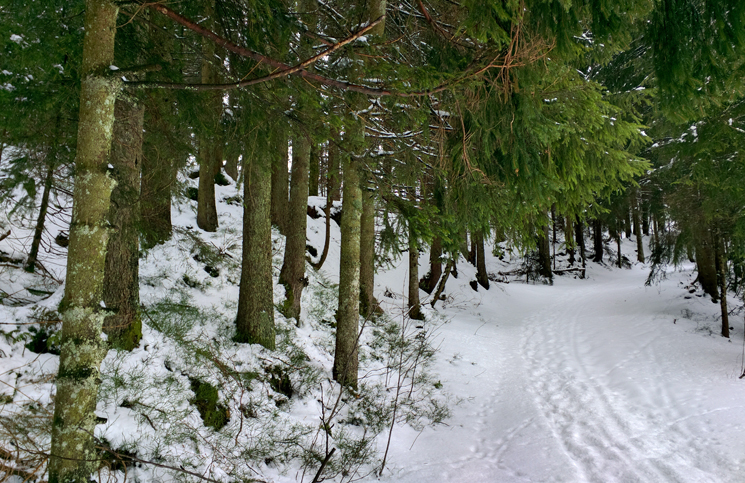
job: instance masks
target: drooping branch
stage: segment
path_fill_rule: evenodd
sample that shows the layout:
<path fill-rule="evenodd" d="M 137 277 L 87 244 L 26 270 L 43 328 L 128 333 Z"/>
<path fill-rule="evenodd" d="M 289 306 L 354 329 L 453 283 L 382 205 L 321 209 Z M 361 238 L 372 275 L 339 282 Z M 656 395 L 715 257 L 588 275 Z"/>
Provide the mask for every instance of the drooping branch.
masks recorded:
<path fill-rule="evenodd" d="M 372 96 L 380 96 L 395 95 L 392 91 L 364 86 L 330 78 L 305 70 L 306 67 L 312 64 L 322 57 L 331 53 L 359 38 L 382 21 L 384 17 L 379 18 L 346 39 L 332 46 L 321 53 L 306 60 L 295 66 L 291 66 L 249 49 L 239 46 L 190 20 L 162 4 L 143 4 L 149 8 L 168 17 L 177 23 L 214 42 L 225 49 L 241 56 L 246 57 L 278 70 L 270 75 L 237 83 L 209 85 L 199 84 L 179 84 L 144 82 L 125 82 L 125 85 L 136 87 L 154 87 L 180 89 L 209 90 L 220 90 L 244 87 L 272 80 L 294 74 L 319 83 L 344 90 L 353 91 Z"/>
<path fill-rule="evenodd" d="M 195 84 L 152 82 L 123 82 L 127 87 L 203 90 L 224 90 L 245 87 L 292 75 L 297 75 L 311 81 L 342 90 L 356 92 L 371 96 L 423 97 L 435 94 L 451 88 L 463 81 L 477 76 L 490 69 L 499 69 L 503 71 L 525 64 L 516 62 L 512 56 L 508 56 L 507 62 L 498 65 L 499 55 L 485 66 L 478 68 L 474 65 L 457 78 L 445 82 L 434 88 L 421 91 L 404 92 L 367 86 L 330 78 L 304 69 L 321 58 L 356 40 L 384 20 L 385 16 L 379 18 L 349 37 L 318 54 L 294 66 L 289 65 L 267 56 L 238 45 L 201 26 L 162 4 L 141 2 L 141 5 L 168 17 L 177 23 L 212 41 L 229 51 L 276 69 L 274 73 L 262 77 L 229 84 Z M 529 55 L 528 62 L 544 56 L 543 54 L 535 56 Z"/>

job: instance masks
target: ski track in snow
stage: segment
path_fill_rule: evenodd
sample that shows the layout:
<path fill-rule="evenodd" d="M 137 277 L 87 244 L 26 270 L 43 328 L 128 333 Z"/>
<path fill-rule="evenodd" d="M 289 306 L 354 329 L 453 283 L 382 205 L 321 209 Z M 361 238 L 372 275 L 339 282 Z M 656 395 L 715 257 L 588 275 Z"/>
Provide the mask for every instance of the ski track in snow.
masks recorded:
<path fill-rule="evenodd" d="M 479 293 L 470 306 L 463 303 L 444 310 L 453 321 L 443 328 L 438 370 L 448 391 L 463 398 L 463 402 L 452 407 L 453 415 L 446 428 L 426 429 L 422 435 L 394 433 L 394 451 L 385 481 L 400 483 L 418 482 L 595 483 L 721 483 L 742 481 L 745 390 L 733 371 L 739 370 L 739 346 L 697 330 L 693 319 L 672 324 L 675 315 L 689 308 L 705 317 L 717 308 L 705 298 L 684 299 L 673 281 L 664 287 L 644 287 L 645 268 L 637 266 L 631 270 L 611 271 L 598 266 L 590 280 L 558 279 L 555 286 L 512 284 Z"/>
<path fill-rule="evenodd" d="M 536 404 L 568 458 L 577 469 L 577 481 L 600 482 L 722 482 L 716 474 L 716 466 L 727 465 L 711 447 L 696 437 L 701 431 L 692 432 L 689 426 L 695 418 L 681 414 L 681 403 L 665 384 L 656 384 L 666 376 L 661 372 L 668 362 L 659 358 L 654 347 L 661 342 L 658 332 L 644 327 L 650 320 L 630 314 L 618 315 L 603 306 L 604 298 L 593 300 L 598 291 L 596 287 L 591 291 L 570 291 L 563 300 L 526 319 L 522 347 L 525 363 L 529 370 L 528 383 Z M 619 360 L 610 360 L 610 367 L 606 364 L 597 365 L 595 358 L 606 344 L 597 338 L 606 338 L 623 325 L 636 334 L 638 346 Z M 632 401 L 628 393 L 620 393 L 608 384 L 610 373 L 623 372 L 629 365 L 641 366 L 655 372 L 644 379 L 628 375 L 628 379 L 637 385 L 635 392 L 642 397 Z M 700 405 L 703 394 L 701 387 L 692 402 Z M 619 288 L 607 286 L 608 292 L 634 289 L 626 286 Z M 612 358 L 615 354 L 611 349 L 606 356 Z"/>

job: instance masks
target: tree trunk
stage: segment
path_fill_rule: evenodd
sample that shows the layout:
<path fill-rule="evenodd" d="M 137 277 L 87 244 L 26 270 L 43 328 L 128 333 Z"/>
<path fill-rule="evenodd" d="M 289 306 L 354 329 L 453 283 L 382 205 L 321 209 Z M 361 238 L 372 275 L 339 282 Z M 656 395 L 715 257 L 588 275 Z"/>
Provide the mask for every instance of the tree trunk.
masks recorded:
<path fill-rule="evenodd" d="M 694 234 L 695 252 L 696 263 L 698 274 L 698 280 L 704 292 L 710 295 L 715 302 L 719 298 L 717 278 L 717 273 L 715 261 L 715 249 L 712 245 L 712 237 L 708 229 L 704 229 Z"/>
<path fill-rule="evenodd" d="M 282 234 L 286 234 L 289 207 L 288 166 L 288 149 L 286 136 L 279 135 L 280 143 L 277 149 L 277 153 L 272 155 L 271 188 L 271 223 L 277 227 Z"/>
<path fill-rule="evenodd" d="M 466 258 L 468 262 L 477 267 L 477 242 L 478 236 L 475 231 L 471 231 L 470 235 L 470 248 L 467 253 L 467 257 Z"/>
<path fill-rule="evenodd" d="M 565 236 L 565 243 L 569 257 L 568 261 L 570 266 L 574 265 L 576 261 L 575 254 L 576 256 L 576 244 L 574 240 L 573 225 L 571 217 L 566 217 L 564 230 Z"/>
<path fill-rule="evenodd" d="M 726 278 L 727 274 L 727 260 L 724 248 L 724 244 L 722 239 L 718 237 L 715 241 L 716 253 L 716 266 L 718 274 L 718 279 L 720 298 L 720 305 L 722 325 L 721 326 L 721 335 L 726 338 L 730 338 L 729 330 L 729 326 L 727 300 L 727 282 Z"/>
<path fill-rule="evenodd" d="M 649 218 L 649 206 L 647 202 L 642 202 L 641 208 L 642 216 L 642 231 L 643 235 L 648 236 L 650 235 Z"/>
<path fill-rule="evenodd" d="M 488 290 L 490 287 L 488 276 L 485 263 L 485 253 L 483 232 L 479 231 L 474 232 L 472 241 L 475 245 L 476 253 L 476 261 L 477 275 L 476 273 L 477 282 L 484 288 Z"/>
<path fill-rule="evenodd" d="M 243 170 L 244 180 L 243 244 L 241 278 L 240 282 L 235 341 L 242 343 L 257 343 L 271 350 L 275 349 L 275 336 L 272 269 L 271 223 L 270 212 L 271 189 L 269 163 L 267 159 L 254 158 L 249 161 L 248 156 L 244 156 Z M 267 150 L 257 149 L 256 153 L 265 153 Z"/>
<path fill-rule="evenodd" d="M 551 225 L 552 229 L 551 250 L 551 254 L 552 268 L 555 269 L 556 267 L 556 253 L 557 231 L 557 221 L 555 204 L 553 204 L 551 208 Z"/>
<path fill-rule="evenodd" d="M 549 229 L 548 225 L 544 225 L 537 237 L 538 253 L 539 265 L 538 269 L 539 275 L 550 281 L 552 281 L 553 274 L 551 264 L 551 252 L 549 242 Z"/>
<path fill-rule="evenodd" d="M 624 222 L 624 227 L 625 235 L 627 239 L 630 239 L 632 234 L 632 228 L 631 213 L 627 206 L 627 208 L 625 213 Z"/>
<path fill-rule="evenodd" d="M 641 215 L 637 198 L 637 190 L 633 190 L 631 201 L 631 206 L 633 217 L 634 233 L 636 237 L 637 247 L 637 260 L 642 263 L 645 263 L 645 258 L 641 225 Z"/>
<path fill-rule="evenodd" d="M 101 334 L 105 314 L 100 305 L 102 293 L 108 232 L 107 223 L 111 192 L 115 183 L 107 174 L 114 119 L 114 108 L 118 82 L 115 77 L 106 75 L 114 61 L 114 40 L 118 7 L 112 2 L 104 0 L 86 0 L 85 30 L 81 71 L 80 104 L 73 204 L 64 301 L 61 308 L 62 314 L 61 347 L 52 427 L 48 482 L 88 482 L 98 459 L 94 443 L 95 413 L 100 366 L 106 352 Z"/>
<path fill-rule="evenodd" d="M 597 263 L 601 263 L 603 258 L 603 240 L 602 223 L 598 218 L 593 221 L 593 240 L 594 254 L 593 261 Z"/>
<path fill-rule="evenodd" d="M 172 232 L 171 207 L 171 191 L 174 184 L 176 171 L 173 162 L 173 157 L 167 147 L 163 146 L 164 134 L 171 127 L 167 119 L 172 106 L 162 92 L 148 92 L 145 113 L 145 127 L 142 164 L 141 166 L 142 174 L 140 182 L 140 230 L 143 242 L 143 248 L 149 249 L 170 239 Z"/>
<path fill-rule="evenodd" d="M 233 181 L 237 182 L 239 177 L 239 161 L 238 156 L 230 156 L 226 161 L 224 168 L 225 173 L 229 175 L 233 180 Z"/>
<path fill-rule="evenodd" d="M 341 200 L 341 181 L 342 177 L 340 159 L 340 153 L 337 144 L 339 135 L 333 132 L 329 143 L 328 154 L 328 161 L 327 184 L 328 194 L 332 202 Z"/>
<path fill-rule="evenodd" d="M 420 282 L 420 288 L 430 295 L 435 289 L 439 280 L 442 275 L 442 263 L 441 259 L 442 255 L 442 245 L 440 237 L 435 237 L 432 242 L 430 249 L 430 270 Z"/>
<path fill-rule="evenodd" d="M 310 151 L 309 166 L 309 196 L 319 196 L 319 185 L 320 163 L 319 148 L 317 144 L 313 143 Z"/>
<path fill-rule="evenodd" d="M 47 169 L 39 214 L 35 228 L 33 240 L 25 268 L 26 272 L 34 273 L 45 224 L 45 221 L 48 209 L 49 198 L 54 179 L 54 174 L 57 162 L 58 146 L 60 131 L 60 114 L 56 117 L 54 134 L 50 148 L 46 154 L 45 160 L 47 165 Z"/>
<path fill-rule="evenodd" d="M 139 310 L 139 237 L 138 228 L 140 176 L 144 117 L 144 107 L 130 99 L 120 99 L 116 101 L 111 163 L 113 167 L 113 177 L 117 184 L 112 193 L 109 214 L 109 222 L 112 228 L 107 248 L 103 295 L 106 306 L 111 312 L 104 321 L 104 331 L 108 336 L 108 341 L 111 346 L 125 350 L 131 350 L 139 345 L 142 332 Z"/>
<path fill-rule="evenodd" d="M 621 241 L 621 230 L 617 228 L 615 235 L 616 240 L 617 244 L 617 256 L 618 260 L 617 260 L 619 268 L 623 268 L 622 263 Z"/>
<path fill-rule="evenodd" d="M 419 253 L 417 239 L 415 234 L 411 228 L 409 228 L 408 247 L 409 272 L 407 305 L 408 309 L 408 314 L 411 319 L 420 320 L 424 320 L 424 316 L 421 311 L 419 292 L 419 277 L 418 273 Z"/>
<path fill-rule="evenodd" d="M 215 194 L 215 177 L 221 170 L 221 153 L 219 138 L 220 118 L 222 110 L 222 95 L 218 90 L 204 94 L 205 115 L 209 117 L 207 132 L 203 128 L 197 132 L 198 140 L 199 180 L 198 191 L 197 226 L 206 232 L 215 232 L 218 227 Z M 203 84 L 216 84 L 219 80 L 217 68 L 213 64 L 215 60 L 215 43 L 208 39 L 202 39 L 202 55 L 201 78 Z M 204 15 L 206 19 L 205 23 L 208 28 L 214 29 L 215 22 L 214 18 L 215 0 L 206 2 Z"/>
<path fill-rule="evenodd" d="M 446 285 L 448 279 L 455 265 L 453 259 L 452 259 L 447 262 L 444 273 L 439 282 L 435 291 L 435 293 L 431 301 L 432 308 L 434 308 L 436 303 L 441 297 Z"/>
<path fill-rule="evenodd" d="M 584 233 L 584 224 L 581 219 L 577 215 L 575 226 L 575 239 L 578 246 L 580 250 L 580 257 L 582 261 L 582 267 L 586 269 L 586 253 Z M 583 270 L 581 278 L 585 278 L 585 272 Z"/>
<path fill-rule="evenodd" d="M 324 210 L 325 214 L 325 238 L 323 250 L 320 258 L 318 262 L 312 265 L 315 270 L 320 270 L 327 258 L 329 250 L 330 245 L 331 213 L 331 205 L 330 192 L 331 191 L 327 190 L 326 195 L 326 205 Z"/>
<path fill-rule="evenodd" d="M 362 207 L 360 241 L 360 312 L 364 317 L 369 317 L 379 310 L 377 301 L 374 296 L 375 264 L 375 200 L 374 195 L 371 190 L 364 189 L 362 192 Z"/>
<path fill-rule="evenodd" d="M 291 176 L 290 196 L 286 229 L 286 243 L 283 263 L 279 278 L 279 282 L 285 287 L 285 300 L 282 306 L 282 313 L 288 318 L 294 318 L 299 326 L 300 322 L 302 292 L 307 283 L 305 276 L 305 265 L 308 188 L 308 172 L 311 149 L 309 141 L 303 136 L 299 135 L 293 140 L 293 158 Z"/>
<path fill-rule="evenodd" d="M 343 215 L 341 221 L 341 242 L 339 292 L 339 302 L 337 316 L 336 344 L 333 371 L 333 379 L 345 386 L 357 387 L 358 377 L 358 351 L 360 272 L 360 242 L 362 197 L 357 170 L 347 157 L 343 168 L 344 182 L 342 206 Z"/>

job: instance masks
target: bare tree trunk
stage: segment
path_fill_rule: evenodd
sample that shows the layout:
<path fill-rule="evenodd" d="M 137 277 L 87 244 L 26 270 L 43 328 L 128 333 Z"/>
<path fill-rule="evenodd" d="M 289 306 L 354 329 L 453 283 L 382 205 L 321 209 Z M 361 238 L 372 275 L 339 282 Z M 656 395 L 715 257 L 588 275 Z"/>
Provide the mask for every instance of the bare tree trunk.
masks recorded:
<path fill-rule="evenodd" d="M 307 283 L 305 276 L 305 266 L 308 190 L 308 172 L 311 149 L 309 141 L 303 135 L 297 135 L 293 141 L 293 157 L 291 177 L 290 197 L 286 230 L 286 243 L 283 263 L 279 278 L 279 282 L 285 287 L 285 300 L 282 306 L 282 312 L 285 317 L 294 318 L 300 325 L 301 301 L 302 292 Z"/>
<path fill-rule="evenodd" d="M 104 0 L 86 0 L 85 30 L 81 71 L 80 104 L 73 204 L 64 301 L 61 308 L 62 316 L 61 349 L 57 379 L 49 465 L 49 482 L 88 482 L 98 458 L 94 444 L 95 412 L 101 363 L 106 353 L 101 333 L 105 314 L 100 305 L 102 293 L 108 233 L 107 222 L 111 192 L 115 183 L 107 174 L 114 119 L 114 108 L 118 82 L 115 77 L 103 75 L 114 62 L 114 40 L 118 7 L 112 2 Z"/>
<path fill-rule="evenodd" d="M 698 232 L 694 234 L 695 252 L 696 263 L 698 274 L 698 280 L 703 290 L 715 301 L 719 298 L 717 276 L 715 248 L 712 242 L 712 236 L 709 230 L 705 228 L 701 228 Z"/>
<path fill-rule="evenodd" d="M 320 163 L 319 148 L 317 144 L 313 143 L 310 151 L 309 166 L 309 196 L 319 196 L 319 185 Z"/>
<path fill-rule="evenodd" d="M 631 203 L 631 207 L 633 215 L 633 219 L 634 233 L 636 237 L 637 247 L 637 260 L 642 263 L 645 263 L 645 258 L 641 225 L 641 215 L 637 198 L 637 191 L 636 189 L 632 191 Z"/>
<path fill-rule="evenodd" d="M 451 258 L 446 265 L 444 273 L 439 282 L 437 288 L 433 297 L 431 303 L 432 308 L 434 308 L 436 303 L 441 297 L 446 285 L 448 279 L 454 267 L 454 262 Z"/>
<path fill-rule="evenodd" d="M 582 260 L 582 267 L 586 269 L 586 252 L 584 234 L 584 224 L 578 215 L 576 219 L 575 228 L 575 239 L 580 250 L 580 256 Z M 581 279 L 585 277 L 585 273 L 583 270 Z"/>
<path fill-rule="evenodd" d="M 551 264 L 551 253 L 549 243 L 549 229 L 548 225 L 544 225 L 537 237 L 539 265 L 538 271 L 540 275 L 550 281 L 552 281 L 553 275 Z"/>
<path fill-rule="evenodd" d="M 432 242 L 430 249 L 430 270 L 420 282 L 420 288 L 430 295 L 434 289 L 435 289 L 439 280 L 442 275 L 442 263 L 441 259 L 442 255 L 442 245 L 440 237 L 435 237 Z"/>
<path fill-rule="evenodd" d="M 716 266 L 718 274 L 718 281 L 720 293 L 720 301 L 721 319 L 722 323 L 721 328 L 721 335 L 726 338 L 730 338 L 729 330 L 729 326 L 727 300 L 727 282 L 726 278 L 727 274 L 727 261 L 723 241 L 720 236 L 715 240 L 716 254 Z"/>
<path fill-rule="evenodd" d="M 344 182 L 342 206 L 340 270 L 339 289 L 339 304 L 337 314 L 336 344 L 333 371 L 333 379 L 345 386 L 357 387 L 358 378 L 358 345 L 360 278 L 360 240 L 362 201 L 362 195 L 359 183 L 359 176 L 356 168 L 347 157 L 343 166 Z M 352 126 L 349 131 L 362 127 Z M 352 137 L 357 133 L 351 133 Z"/>
<path fill-rule="evenodd" d="M 219 146 L 221 137 L 217 132 L 219 128 L 222 109 L 222 94 L 217 91 L 204 94 L 205 98 L 205 107 L 210 118 L 208 133 L 203 129 L 197 132 L 198 140 L 199 176 L 197 216 L 197 223 L 198 227 L 208 232 L 215 232 L 218 227 L 215 194 L 215 176 L 220 172 L 222 151 Z M 219 79 L 217 68 L 213 64 L 215 60 L 215 43 L 208 39 L 202 39 L 202 83 L 209 84 L 218 83 Z M 215 0 L 209 0 L 205 6 L 205 22 L 208 28 L 214 28 L 215 22 L 214 18 Z"/>
<path fill-rule="evenodd" d="M 360 313 L 365 317 L 369 317 L 379 310 L 377 301 L 374 296 L 375 264 L 375 201 L 373 193 L 365 188 L 362 192 L 362 204 L 360 244 Z"/>
<path fill-rule="evenodd" d="M 486 270 L 485 259 L 484 236 L 480 230 L 473 233 L 472 241 L 475 245 L 476 251 L 477 282 L 484 288 L 488 290 L 490 287 L 487 271 Z"/>
<path fill-rule="evenodd" d="M 108 243 L 106 258 L 103 297 L 106 307 L 112 311 L 104 320 L 104 331 L 108 336 L 109 345 L 125 350 L 131 350 L 138 346 L 142 333 L 139 309 L 139 237 L 138 228 L 140 185 L 144 115 L 144 106 L 130 99 L 120 99 L 116 101 L 111 163 L 113 167 L 113 177 L 117 184 L 112 193 L 109 220 L 112 229 Z"/>
<path fill-rule="evenodd" d="M 342 177 L 339 148 L 336 144 L 338 141 L 338 134 L 333 132 L 329 143 L 328 160 L 327 187 L 330 199 L 332 202 L 341 200 L 341 183 Z"/>
<path fill-rule="evenodd" d="M 59 142 L 60 130 L 60 116 L 58 113 L 55 123 L 55 128 L 51 146 L 46 154 L 45 159 L 47 165 L 47 169 L 39 214 L 36 225 L 31 247 L 25 268 L 27 272 L 34 273 L 45 224 L 45 221 L 48 209 L 49 198 L 54 179 L 54 174 L 57 162 L 56 158 L 58 153 L 57 143 Z"/>
<path fill-rule="evenodd" d="M 230 156 L 226 161 L 224 168 L 225 173 L 229 175 L 237 183 L 239 176 L 239 161 L 238 156 Z"/>
<path fill-rule="evenodd" d="M 569 260 L 570 267 L 574 265 L 576 261 L 576 245 L 573 233 L 574 229 L 571 217 L 566 217 L 564 230 L 565 236 L 565 242 L 567 250 L 569 256 Z"/>
<path fill-rule="evenodd" d="M 408 248 L 409 272 L 407 305 L 408 309 L 408 314 L 411 319 L 419 320 L 423 320 L 424 316 L 421 311 L 419 292 L 419 277 L 418 272 L 419 254 L 417 238 L 413 230 L 409 227 Z"/>
<path fill-rule="evenodd" d="M 603 258 L 603 240 L 602 223 L 598 218 L 593 221 L 593 242 L 594 254 L 593 261 L 597 263 L 601 263 Z"/>
<path fill-rule="evenodd" d="M 275 349 L 275 336 L 272 271 L 271 222 L 270 213 L 271 185 L 268 159 L 256 158 L 248 160 L 248 156 L 244 156 L 243 172 L 244 176 L 243 247 L 241 278 L 240 282 L 235 341 L 243 343 L 257 343 L 271 350 Z M 256 153 L 266 155 L 266 150 L 257 149 Z"/>
<path fill-rule="evenodd" d="M 288 169 L 288 149 L 286 136 L 280 135 L 280 143 L 277 154 L 273 156 L 272 160 L 271 183 L 271 223 L 277 227 L 282 234 L 286 234 L 289 204 Z"/>
<path fill-rule="evenodd" d="M 142 174 L 140 182 L 140 230 L 142 235 L 144 248 L 151 248 L 170 239 L 172 232 L 171 207 L 171 194 L 175 179 L 176 170 L 173 164 L 173 157 L 166 146 L 163 146 L 163 134 L 171 127 L 166 119 L 171 109 L 169 102 L 162 92 L 147 92 L 148 100 L 146 108 L 145 127 L 142 164 L 141 168 Z"/>

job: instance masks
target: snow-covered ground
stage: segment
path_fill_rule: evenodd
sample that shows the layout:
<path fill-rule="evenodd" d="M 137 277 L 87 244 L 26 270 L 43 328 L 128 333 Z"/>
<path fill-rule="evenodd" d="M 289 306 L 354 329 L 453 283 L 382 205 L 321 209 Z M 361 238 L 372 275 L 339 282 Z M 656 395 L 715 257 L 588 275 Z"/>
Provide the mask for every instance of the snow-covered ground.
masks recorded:
<path fill-rule="evenodd" d="M 637 263 L 627 270 L 589 263 L 587 279 L 558 275 L 553 285 L 493 282 L 490 290 L 474 291 L 468 283 L 475 279 L 475 268 L 460 259 L 457 278 L 451 277 L 436 311 L 425 305 L 426 326 L 434 327 L 437 352 L 431 370 L 443 392 L 450 395 L 451 417 L 443 424 L 418 431 L 406 426 L 395 426 L 385 469 L 380 477 L 369 475 L 361 481 L 408 482 L 742 482 L 745 440 L 745 380 L 741 380 L 743 348 L 742 303 L 730 297 L 732 340 L 719 337 L 718 305 L 688 288 L 695 277 L 690 266 L 671 271 L 660 285 L 644 287 L 649 268 Z M 216 314 L 216 322 L 198 322 L 177 337 L 194 344 L 202 341 L 235 366 L 260 371 L 270 356 L 266 352 L 229 343 L 229 333 L 237 298 L 237 262 L 240 252 L 240 203 L 219 203 L 221 230 L 213 236 L 196 231 L 193 212 L 188 202 L 173 208 L 179 236 L 142 258 L 142 303 L 155 304 L 176 287 L 192 297 L 191 301 Z M 158 396 L 156 383 L 139 394 L 125 394 L 127 387 L 110 386 L 98 412 L 110 421 L 96 429 L 112 443 L 134 439 L 140 429 L 156 438 L 161 425 L 211 441 L 212 432 L 204 427 L 188 400 L 191 395 L 186 372 L 223 385 L 224 395 L 235 381 L 175 348 L 170 330 L 153 330 L 146 318 L 143 344 L 131 356 L 109 353 L 104 370 L 137 367 L 152 381 L 173 381 L 168 398 Z M 38 307 L 0 307 L 6 338 L 0 340 L 1 417 L 30 400 L 49 403 L 57 356 L 33 354 L 16 341 L 28 321 L 43 312 Z M 323 332 L 319 313 L 332 309 L 313 299 L 312 287 L 305 292 L 303 318 L 310 322 L 296 331 L 300 345 L 321 375 L 330 370 L 329 329 Z M 237 448 L 218 454 L 210 444 L 182 442 L 175 451 L 151 439 L 137 454 L 148 459 L 156 449 L 167 464 L 183 453 L 198 467 L 200 458 L 210 462 L 197 471 L 220 479 L 230 470 L 219 462 Z M 380 269 L 376 281 L 376 297 L 393 318 L 404 311 L 408 262 L 405 255 L 392 266 Z M 317 426 L 320 405 L 311 389 L 300 389 L 279 412 L 269 399 L 281 397 L 266 386 L 257 412 L 271 405 L 274 416 Z M 180 252 L 191 243 L 194 232 L 217 251 L 230 256 L 217 277 L 209 276 L 193 255 Z M 332 244 L 320 278 L 311 278 L 311 284 L 338 282 L 339 228 L 332 222 Z M 303 474 L 296 468 L 282 471 L 269 462 L 259 467 L 261 479 L 278 483 L 298 481 Z M 308 219 L 308 240 L 319 252 L 323 249 L 324 218 Z M 181 412 L 186 430 L 177 430 L 175 421 L 158 420 L 159 404 L 170 404 Z M 133 481 L 162 481 L 167 473 L 139 470 L 129 473 Z M 516 266 L 488 254 L 487 269 L 493 274 Z M 233 404 L 243 404 L 256 388 L 248 383 Z M 38 305 L 52 311 L 61 295 L 61 290 Z M 218 188 L 219 201 L 236 195 L 234 186 Z M 276 235 L 275 270 L 281 262 L 282 239 Z M 278 315 L 278 323 L 284 332 L 293 333 L 294 327 Z M 421 253 L 420 276 L 427 272 L 428 253 Z M 386 449 L 387 430 L 377 440 L 381 454 Z M 632 253 L 636 243 L 625 240 L 624 251 Z M 260 425 L 250 437 L 261 437 Z M 279 287 L 274 302 L 282 301 Z"/>
<path fill-rule="evenodd" d="M 442 342 L 436 368 L 446 388 L 462 398 L 447 426 L 424 430 L 421 434 L 403 430 L 397 434 L 387 482 L 742 482 L 745 438 L 745 383 L 740 379 L 742 359 L 742 317 L 737 317 L 731 341 L 718 336 L 718 306 L 705 297 L 693 296 L 683 287 L 692 280 L 690 269 L 671 274 L 660 286 L 644 287 L 647 270 L 638 265 L 629 270 L 610 269 L 590 263 L 589 280 L 557 276 L 555 285 L 494 284 L 489 291 L 472 292 L 463 276 L 448 287 L 455 300 L 444 312 L 451 322 L 441 329 Z"/>

